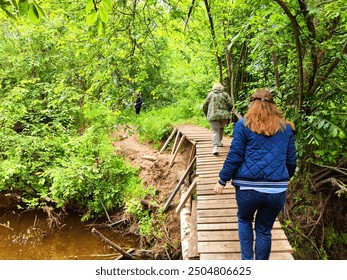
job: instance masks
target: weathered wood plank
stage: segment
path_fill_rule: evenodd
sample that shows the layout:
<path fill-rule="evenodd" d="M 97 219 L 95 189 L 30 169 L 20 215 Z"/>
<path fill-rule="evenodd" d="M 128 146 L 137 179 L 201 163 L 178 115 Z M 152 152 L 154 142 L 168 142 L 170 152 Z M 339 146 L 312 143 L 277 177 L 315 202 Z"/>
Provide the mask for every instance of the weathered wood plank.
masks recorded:
<path fill-rule="evenodd" d="M 235 215 L 236 216 L 231 216 L 213 217 L 198 217 L 196 222 L 201 224 L 216 223 L 236 223 L 237 221 L 237 216 Z"/>
<path fill-rule="evenodd" d="M 233 199 L 225 200 L 227 199 L 214 200 L 198 200 L 197 207 L 197 209 L 223 209 L 232 208 L 236 207 L 236 199 L 235 198 Z"/>
<path fill-rule="evenodd" d="M 187 190 L 183 195 L 180 201 L 180 202 L 176 208 L 175 212 L 178 213 L 182 210 L 183 206 L 186 204 L 187 200 L 191 197 L 192 193 L 195 189 L 198 178 L 196 177 L 191 184 Z"/>
<path fill-rule="evenodd" d="M 234 193 L 227 193 L 223 192 L 223 193 L 218 195 L 214 194 L 208 195 L 201 195 L 201 192 L 200 195 L 196 198 L 200 201 L 204 200 L 215 200 L 220 198 L 221 199 L 226 199 L 228 200 L 236 198 Z"/>
<path fill-rule="evenodd" d="M 238 241 L 216 241 L 210 242 L 212 241 L 204 242 L 206 241 L 200 242 L 199 240 L 198 245 L 198 252 L 201 253 L 233 253 L 240 252 L 240 245 Z M 274 240 L 272 243 L 272 252 L 292 252 L 292 248 L 287 240 Z"/>
<path fill-rule="evenodd" d="M 179 149 L 182 144 L 186 138 L 185 134 L 184 136 L 183 134 L 176 149 L 169 164 L 170 168 L 172 166 L 177 155 L 179 151 Z"/>
<path fill-rule="evenodd" d="M 172 193 L 171 193 L 164 206 L 164 212 L 166 212 L 171 202 L 181 186 L 193 165 L 195 161 L 196 157 L 195 157 L 187 168 L 185 172 L 179 181 Z"/>
<path fill-rule="evenodd" d="M 239 239 L 237 230 L 229 230 L 219 231 L 217 235 L 215 231 L 202 231 L 202 230 L 197 232 L 199 241 L 238 241 Z M 287 240 L 287 238 L 282 229 L 273 229 L 272 234 L 272 239 L 273 241 L 278 240 Z M 254 235 L 255 237 L 255 232 Z"/>
<path fill-rule="evenodd" d="M 220 209 L 202 209 L 198 210 L 198 217 L 217 217 L 226 216 L 237 215 L 237 209 L 235 206 L 234 208 Z"/>
<path fill-rule="evenodd" d="M 241 254 L 239 253 L 222 253 L 218 254 L 210 253 L 204 253 L 200 254 L 200 260 L 240 260 L 241 258 Z M 283 253 L 280 252 L 276 253 L 271 253 L 270 256 L 270 260 L 294 260 L 294 259 L 291 253 Z"/>
<path fill-rule="evenodd" d="M 196 222 L 197 216 L 196 201 L 192 201 L 192 206 L 190 223 L 191 223 L 189 240 L 188 257 L 190 259 L 195 259 L 199 258 L 198 250 L 197 245 L 198 241 L 197 228 L 197 224 Z"/>
<path fill-rule="evenodd" d="M 241 254 L 239 253 L 221 253 L 217 254 L 213 253 L 200 253 L 200 260 L 241 260 Z"/>
<path fill-rule="evenodd" d="M 197 226 L 197 230 L 200 231 L 209 231 L 207 230 L 214 231 L 232 230 L 237 230 L 238 226 L 238 224 L 236 223 L 223 223 L 205 224 L 199 224 L 198 222 Z"/>
<path fill-rule="evenodd" d="M 203 196 L 209 195 L 211 196 L 215 196 L 218 194 L 215 194 L 213 189 L 214 187 L 214 185 L 209 185 L 207 189 L 197 189 L 196 192 L 198 196 L 198 197 Z M 224 189 L 222 195 L 227 194 L 235 194 L 235 190 L 229 189 Z"/>
<path fill-rule="evenodd" d="M 171 134 L 164 144 L 159 152 L 161 154 L 165 149 L 168 145 L 171 140 L 177 132 L 177 127 L 175 127 Z"/>

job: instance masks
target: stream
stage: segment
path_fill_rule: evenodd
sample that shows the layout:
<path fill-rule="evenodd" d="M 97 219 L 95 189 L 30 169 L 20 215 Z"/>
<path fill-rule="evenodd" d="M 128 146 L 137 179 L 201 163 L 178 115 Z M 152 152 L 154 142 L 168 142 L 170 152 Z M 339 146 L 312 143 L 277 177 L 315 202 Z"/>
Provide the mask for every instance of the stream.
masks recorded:
<path fill-rule="evenodd" d="M 17 210 L 6 210 L 0 207 L 0 260 L 107 260 L 117 258 L 120 254 L 91 233 L 92 228 L 82 223 L 79 215 L 73 212 L 65 216 L 57 227 L 50 228 L 47 218 L 47 214 L 42 211 L 34 210 L 29 211 Z M 124 235 L 122 233 L 113 231 L 107 228 L 95 228 L 102 234 L 125 250 L 132 248 L 138 248 L 139 242 L 136 236 Z"/>

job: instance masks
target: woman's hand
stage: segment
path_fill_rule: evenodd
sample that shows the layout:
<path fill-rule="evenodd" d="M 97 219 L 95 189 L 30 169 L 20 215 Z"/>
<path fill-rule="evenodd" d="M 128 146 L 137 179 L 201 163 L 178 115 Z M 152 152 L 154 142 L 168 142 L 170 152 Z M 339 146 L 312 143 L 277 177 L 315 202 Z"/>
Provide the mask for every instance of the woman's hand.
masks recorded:
<path fill-rule="evenodd" d="M 214 188 L 214 192 L 217 194 L 221 194 L 223 192 L 224 186 L 217 182 Z"/>

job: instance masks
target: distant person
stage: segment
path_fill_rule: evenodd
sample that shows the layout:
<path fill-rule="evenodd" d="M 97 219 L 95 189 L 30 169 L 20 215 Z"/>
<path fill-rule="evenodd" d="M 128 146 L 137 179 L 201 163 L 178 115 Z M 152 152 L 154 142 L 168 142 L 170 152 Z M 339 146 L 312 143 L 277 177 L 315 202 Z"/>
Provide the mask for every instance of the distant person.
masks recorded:
<path fill-rule="evenodd" d="M 236 198 L 238 209 L 238 230 L 242 260 L 254 260 L 253 243 L 254 238 L 252 224 L 255 215 L 255 260 L 268 260 L 270 255 L 272 236 L 272 230 L 275 220 L 285 204 L 288 182 L 295 172 L 297 159 L 293 133 L 294 125 L 283 118 L 281 112 L 274 103 L 271 92 L 265 88 L 255 90 L 250 99 L 249 107 L 245 117 L 237 121 L 234 128 L 234 135 L 229 152 L 219 175 L 219 180 L 214 189 L 215 193 L 220 194 L 227 181 L 231 181 L 236 190 Z"/>
<path fill-rule="evenodd" d="M 213 155 L 218 155 L 218 147 L 223 146 L 222 142 L 225 124 L 226 126 L 229 122 L 231 117 L 232 106 L 232 102 L 230 96 L 224 92 L 224 88 L 222 84 L 218 83 L 215 83 L 212 88 L 212 90 L 207 96 L 203 105 L 203 111 L 209 122 L 212 133 L 212 143 L 213 147 L 212 152 Z"/>
<path fill-rule="evenodd" d="M 142 93 L 138 92 L 136 94 L 137 97 L 135 102 L 134 103 L 136 114 L 139 114 L 141 109 L 142 103 L 142 99 L 141 94 Z"/>

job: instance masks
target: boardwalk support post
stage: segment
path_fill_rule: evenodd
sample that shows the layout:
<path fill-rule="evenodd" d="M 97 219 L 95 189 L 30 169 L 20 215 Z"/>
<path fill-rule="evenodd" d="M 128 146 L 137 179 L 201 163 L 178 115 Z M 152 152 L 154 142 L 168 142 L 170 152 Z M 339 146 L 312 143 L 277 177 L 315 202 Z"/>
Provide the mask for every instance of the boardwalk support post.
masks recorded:
<path fill-rule="evenodd" d="M 164 206 L 164 212 L 166 212 L 175 195 L 176 195 L 183 182 L 189 173 L 189 172 L 196 160 L 196 157 L 193 158 L 195 159 L 193 159 L 183 175 L 176 186 L 174 190 L 171 194 L 169 198 L 167 200 Z"/>
<path fill-rule="evenodd" d="M 176 136 L 173 147 L 171 153 L 171 154 L 175 154 L 174 153 L 176 149 L 176 146 L 178 142 L 178 140 L 181 134 L 179 130 L 178 129 Z"/>
<path fill-rule="evenodd" d="M 179 204 L 176 208 L 176 211 L 174 212 L 178 213 L 180 212 L 185 204 L 188 200 L 194 190 L 195 190 L 198 179 L 198 177 L 196 177 L 191 184 L 185 193 L 184 196 L 183 195 Z"/>
<path fill-rule="evenodd" d="M 177 127 L 176 129 L 175 127 L 173 131 L 163 146 L 159 152 L 161 154 L 165 149 L 168 145 L 171 140 L 177 131 Z"/>
<path fill-rule="evenodd" d="M 187 136 L 183 135 L 182 136 L 179 143 L 173 156 L 169 165 L 171 168 L 174 162 L 174 158 L 175 159 L 178 153 L 180 147 L 186 138 L 186 137 Z"/>

